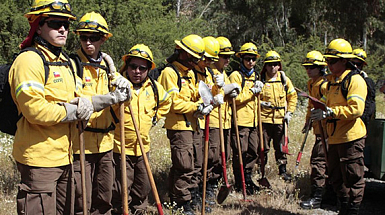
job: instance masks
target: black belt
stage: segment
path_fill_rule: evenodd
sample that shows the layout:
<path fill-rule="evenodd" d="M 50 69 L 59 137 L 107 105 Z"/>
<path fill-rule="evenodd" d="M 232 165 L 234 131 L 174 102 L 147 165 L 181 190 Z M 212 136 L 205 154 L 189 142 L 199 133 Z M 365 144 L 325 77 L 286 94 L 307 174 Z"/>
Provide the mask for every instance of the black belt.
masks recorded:
<path fill-rule="evenodd" d="M 260 105 L 265 108 L 269 108 L 274 110 L 279 109 L 285 109 L 285 107 L 269 106 L 263 105 Z"/>
<path fill-rule="evenodd" d="M 87 127 L 83 130 L 96 133 L 107 133 L 112 130 L 116 130 L 114 129 L 116 128 L 114 123 L 110 123 L 112 124 L 107 128 L 105 129 L 95 128 Z"/>

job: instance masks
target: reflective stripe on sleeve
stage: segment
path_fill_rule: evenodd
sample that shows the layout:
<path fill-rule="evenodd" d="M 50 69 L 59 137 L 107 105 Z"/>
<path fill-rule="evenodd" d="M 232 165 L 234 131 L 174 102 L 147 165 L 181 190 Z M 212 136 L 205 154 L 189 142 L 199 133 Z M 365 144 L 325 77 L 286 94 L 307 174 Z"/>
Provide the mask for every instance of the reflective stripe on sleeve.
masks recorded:
<path fill-rule="evenodd" d="M 33 90 L 41 91 L 39 92 L 44 93 L 44 85 L 38 82 L 33 81 L 29 81 L 27 82 L 23 82 L 18 85 L 15 92 L 17 99 L 18 95 L 23 91 L 30 90 L 32 91 Z"/>

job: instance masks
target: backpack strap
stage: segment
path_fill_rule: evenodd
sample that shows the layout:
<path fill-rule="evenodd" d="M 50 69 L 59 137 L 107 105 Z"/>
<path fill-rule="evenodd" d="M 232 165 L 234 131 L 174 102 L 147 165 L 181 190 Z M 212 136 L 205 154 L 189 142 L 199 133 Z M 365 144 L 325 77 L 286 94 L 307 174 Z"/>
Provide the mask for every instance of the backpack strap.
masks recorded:
<path fill-rule="evenodd" d="M 151 82 L 151 86 L 154 93 L 154 95 L 156 102 L 156 107 L 154 108 L 155 112 L 155 116 L 154 114 L 152 121 L 153 125 L 156 125 L 157 121 L 156 118 L 159 107 L 159 93 L 155 80 L 151 77 L 147 77 L 149 78 Z"/>
<path fill-rule="evenodd" d="M 26 48 L 22 50 L 21 50 L 19 54 L 20 54 L 27 51 L 32 51 L 38 54 L 41 58 L 43 62 L 45 73 L 45 80 L 44 85 L 46 84 L 48 79 L 49 73 L 49 65 L 44 55 L 41 51 L 41 50 L 38 49 L 34 47 L 28 47 Z"/>

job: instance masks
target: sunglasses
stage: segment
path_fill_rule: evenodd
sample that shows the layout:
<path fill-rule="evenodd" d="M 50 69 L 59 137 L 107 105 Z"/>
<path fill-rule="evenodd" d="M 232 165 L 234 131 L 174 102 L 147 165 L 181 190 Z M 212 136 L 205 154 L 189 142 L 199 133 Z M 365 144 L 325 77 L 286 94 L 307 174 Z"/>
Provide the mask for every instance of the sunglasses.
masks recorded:
<path fill-rule="evenodd" d="M 242 59 L 248 62 L 251 60 L 255 62 L 256 61 L 256 57 L 246 57 Z"/>
<path fill-rule="evenodd" d="M 304 66 L 306 70 L 312 70 L 318 68 L 318 66 L 314 65 L 310 65 L 312 66 Z"/>
<path fill-rule="evenodd" d="M 81 41 L 86 42 L 89 40 L 91 42 L 96 42 L 100 40 L 101 39 L 101 35 L 93 35 L 89 36 L 85 35 L 80 35 L 80 37 L 79 37 Z"/>
<path fill-rule="evenodd" d="M 129 53 L 129 55 L 133 55 L 135 56 L 139 55 L 145 58 L 148 58 L 151 62 L 152 60 L 152 59 L 150 55 L 145 51 L 137 49 L 133 49 L 135 50 L 131 50 Z"/>
<path fill-rule="evenodd" d="M 46 25 L 50 28 L 57 30 L 61 28 L 63 26 L 67 31 L 69 28 L 70 22 L 66 20 L 48 20 L 50 21 L 46 21 L 44 22 L 48 24 Z"/>
<path fill-rule="evenodd" d="M 88 28 L 89 29 L 98 30 L 96 29 L 101 28 L 107 31 L 109 30 L 104 26 L 99 24 L 100 23 L 92 22 L 81 22 L 79 23 L 77 28 L 80 29 Z"/>
<path fill-rule="evenodd" d="M 56 2 L 56 1 L 54 2 L 50 4 L 49 4 L 34 8 L 31 9 L 31 11 L 36 11 L 49 7 L 54 10 L 57 11 L 64 11 L 68 13 L 72 12 L 71 11 L 71 7 L 69 3 Z"/>
<path fill-rule="evenodd" d="M 279 66 L 279 63 L 277 62 L 273 62 L 271 63 L 266 63 L 266 66 L 271 66 L 271 67 L 275 66 Z"/>
<path fill-rule="evenodd" d="M 230 59 L 231 55 L 219 55 L 219 57 L 226 59 Z"/>
<path fill-rule="evenodd" d="M 232 47 L 227 47 L 220 49 L 220 52 L 228 52 L 232 51 Z"/>
<path fill-rule="evenodd" d="M 337 58 L 328 58 L 330 59 L 326 59 L 327 64 L 332 65 L 336 63 L 341 59 Z"/>
<path fill-rule="evenodd" d="M 134 64 L 128 64 L 128 68 L 129 67 L 133 70 L 137 70 L 139 67 L 139 71 L 142 73 L 147 71 L 148 69 L 148 67 Z"/>

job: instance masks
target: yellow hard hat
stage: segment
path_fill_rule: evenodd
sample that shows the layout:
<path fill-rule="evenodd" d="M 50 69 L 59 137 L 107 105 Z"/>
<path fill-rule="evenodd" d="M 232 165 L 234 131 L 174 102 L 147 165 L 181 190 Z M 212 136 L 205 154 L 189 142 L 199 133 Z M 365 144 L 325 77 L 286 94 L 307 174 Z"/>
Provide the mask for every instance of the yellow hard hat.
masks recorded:
<path fill-rule="evenodd" d="M 69 19 L 76 20 L 76 16 L 72 13 L 72 9 L 70 5 L 67 0 L 34 0 L 31 7 L 30 12 L 27 13 L 23 16 L 27 17 L 30 22 L 36 19 L 32 18 L 35 16 L 35 17 L 40 15 L 47 16 L 51 16 L 49 15 L 55 16 L 68 17 Z"/>
<path fill-rule="evenodd" d="M 204 56 L 211 58 L 216 61 L 219 59 L 218 55 L 220 50 L 220 46 L 218 42 L 215 38 L 211 36 L 206 36 L 208 37 L 204 37 L 203 39 L 205 46 L 205 51 Z"/>
<path fill-rule="evenodd" d="M 180 48 L 184 50 L 193 56 L 198 59 L 202 59 L 203 56 L 205 52 L 205 44 L 203 40 L 200 36 L 193 34 L 192 34 L 185 37 L 180 41 L 179 40 L 175 40 L 176 45 Z"/>
<path fill-rule="evenodd" d="M 318 51 L 316 51 L 314 50 L 307 53 L 306 57 L 302 65 L 305 66 L 317 65 L 318 66 L 326 66 L 327 64 L 323 55 Z"/>
<path fill-rule="evenodd" d="M 112 33 L 109 32 L 109 29 L 106 20 L 98 13 L 92 11 L 92 12 L 87 13 L 81 18 L 79 23 L 75 31 L 76 33 L 83 32 L 99 32 L 106 35 L 106 39 L 112 36 Z"/>
<path fill-rule="evenodd" d="M 324 55 L 325 58 L 356 58 L 356 56 L 352 54 L 352 49 L 351 44 L 347 41 L 343 39 L 339 38 L 340 39 L 335 39 L 329 43 Z"/>
<path fill-rule="evenodd" d="M 233 51 L 232 45 L 228 38 L 221 36 L 216 38 L 219 43 L 220 47 L 220 51 L 219 54 L 222 55 L 232 55 L 236 52 Z"/>
<path fill-rule="evenodd" d="M 149 47 L 143 44 L 137 44 L 130 49 L 129 53 L 123 56 L 122 59 L 126 65 L 126 63 L 127 59 L 131 57 L 136 57 L 144 59 L 150 62 L 151 62 L 152 66 L 151 65 L 151 70 L 156 68 L 156 64 L 155 64 L 153 59 L 153 55 Z"/>
<path fill-rule="evenodd" d="M 255 56 L 260 57 L 259 53 L 258 53 L 256 45 L 252 43 L 248 42 L 248 43 L 243 44 L 240 49 L 240 51 L 236 53 L 237 58 L 238 57 L 240 57 L 245 54 L 257 55 Z"/>
<path fill-rule="evenodd" d="M 279 54 L 275 51 L 268 51 L 266 55 L 265 54 L 264 63 L 277 62 L 281 62 L 281 59 Z"/>
<path fill-rule="evenodd" d="M 358 59 L 364 62 L 364 64 L 366 64 L 366 60 L 367 56 L 366 52 L 363 49 L 359 48 L 358 49 L 354 49 L 353 52 L 353 53 L 356 57 Z"/>

